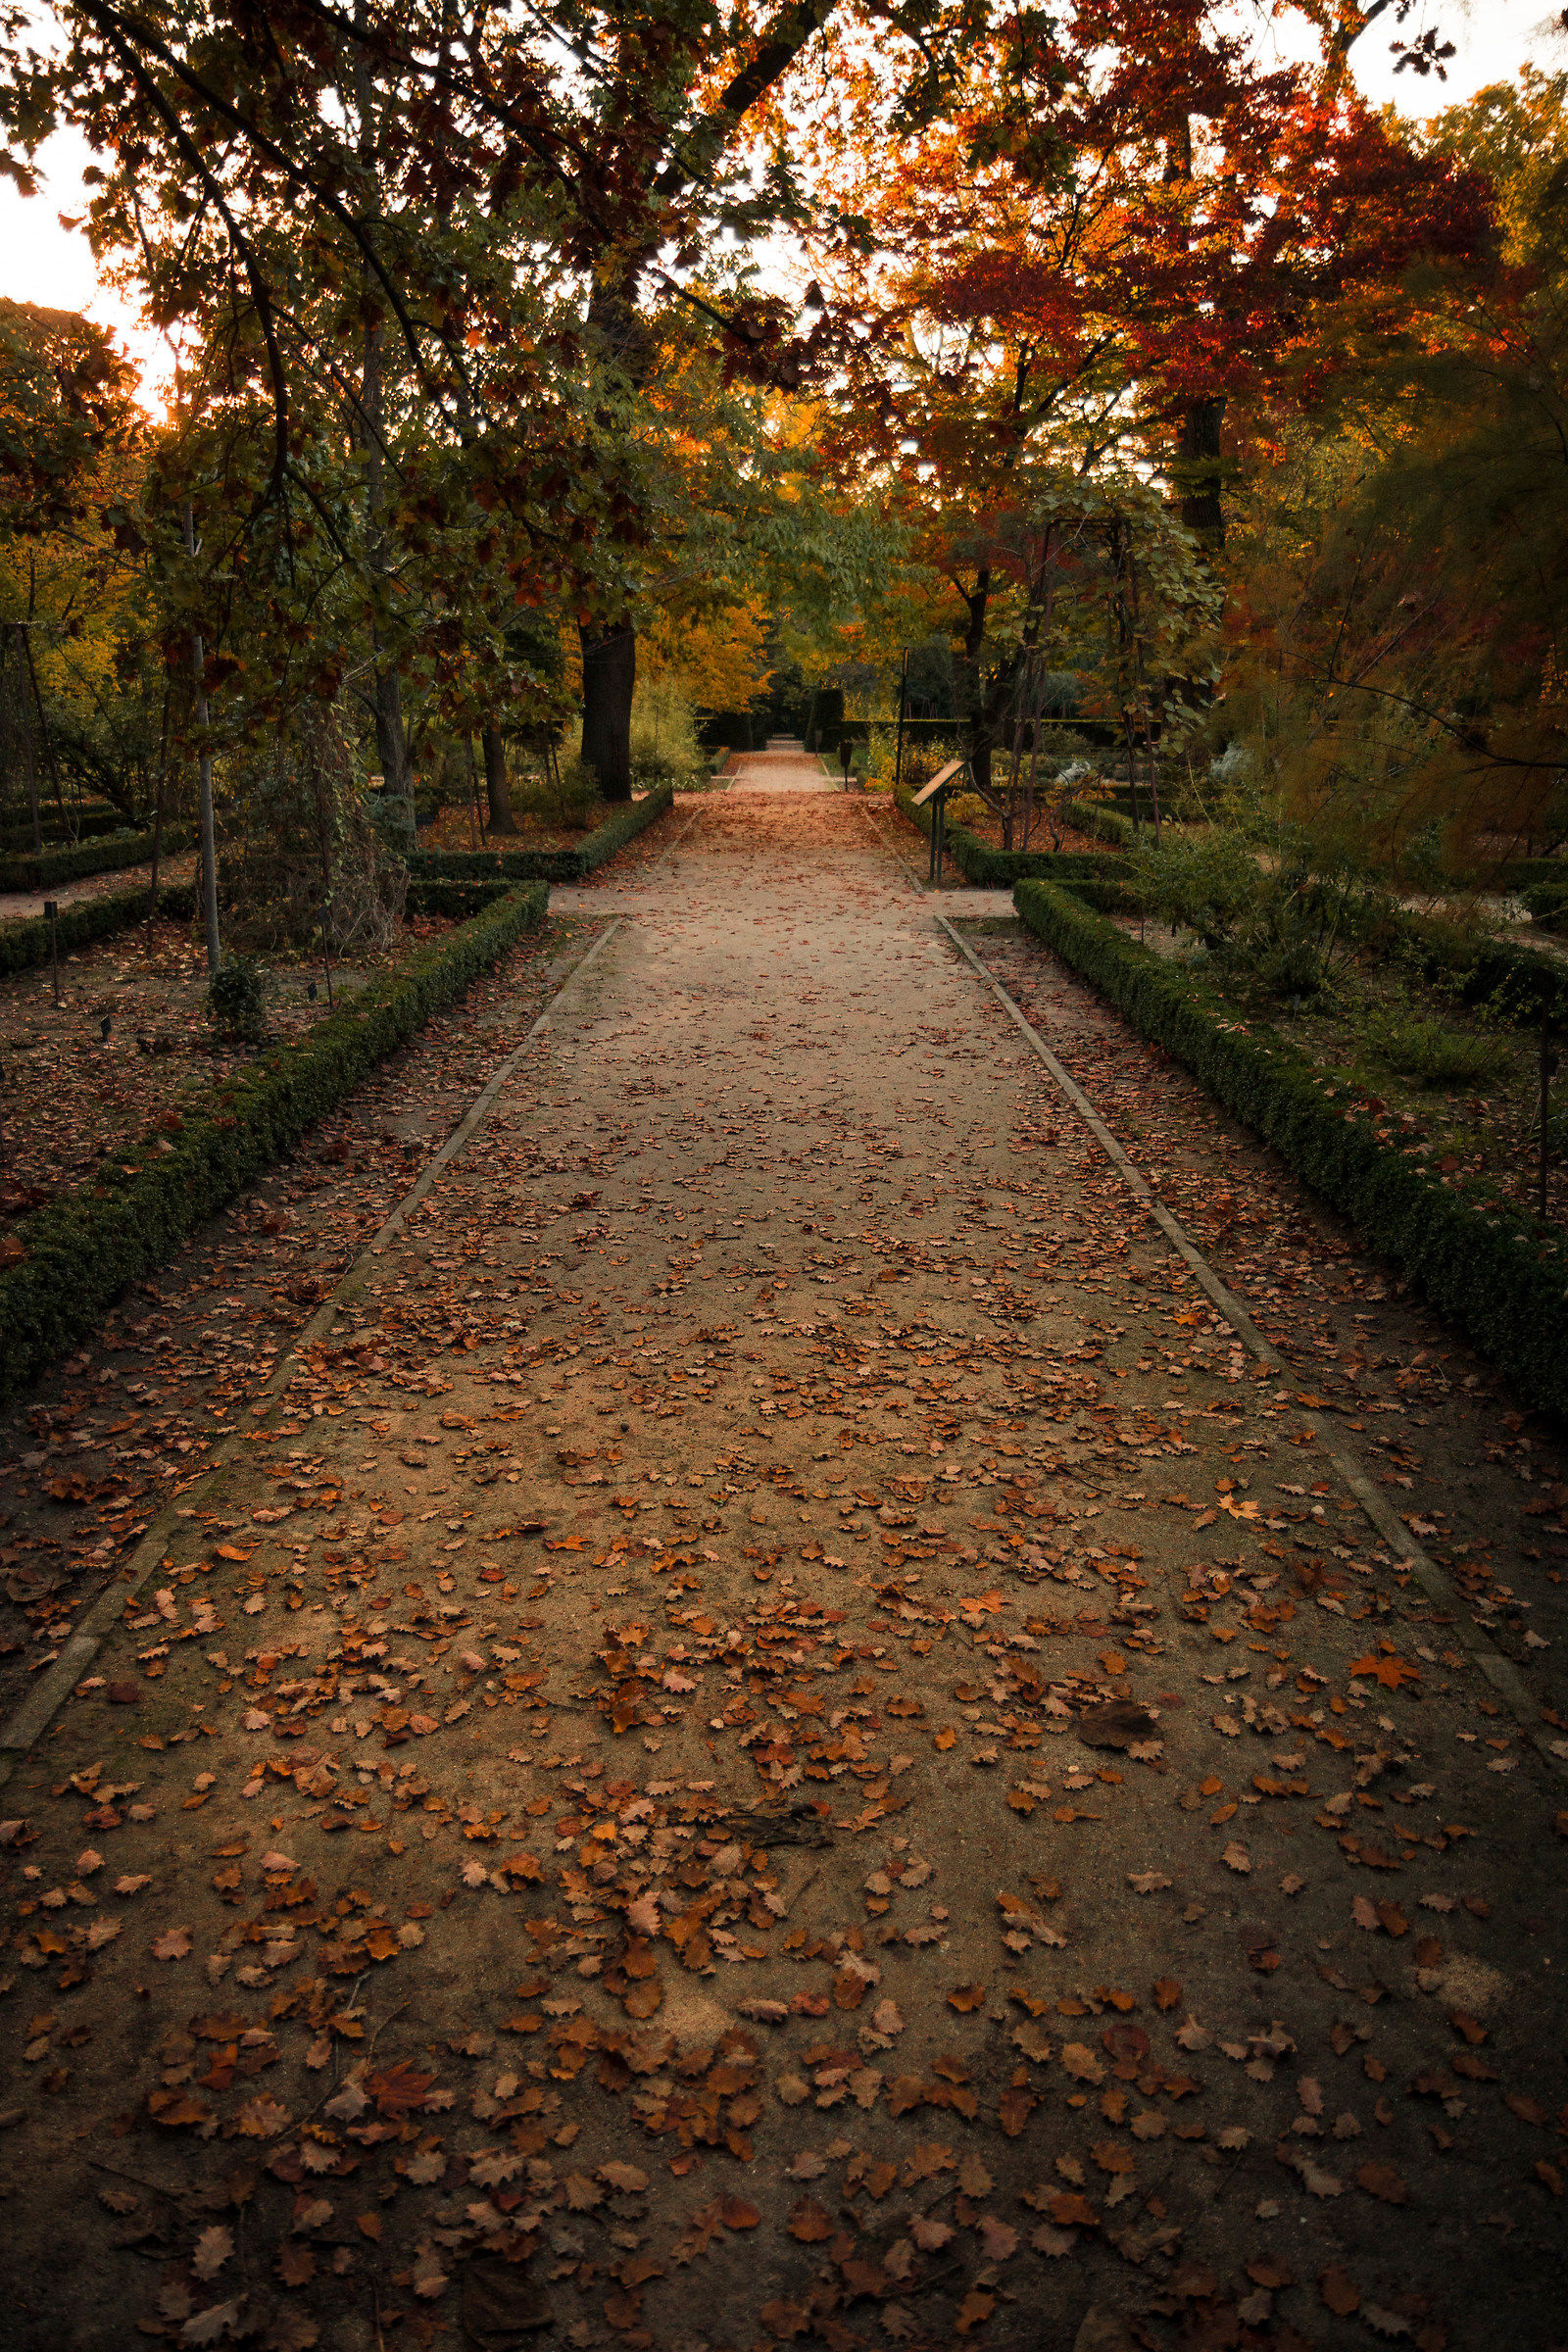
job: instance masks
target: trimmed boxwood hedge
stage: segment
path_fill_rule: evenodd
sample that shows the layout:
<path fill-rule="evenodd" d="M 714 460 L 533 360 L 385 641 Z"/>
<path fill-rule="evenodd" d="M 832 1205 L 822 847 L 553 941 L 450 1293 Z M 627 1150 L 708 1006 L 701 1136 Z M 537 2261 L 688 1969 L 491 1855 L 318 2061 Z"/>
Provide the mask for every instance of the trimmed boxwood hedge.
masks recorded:
<path fill-rule="evenodd" d="M 1542 858 L 1511 861 L 1491 873 L 1484 873 L 1479 877 L 1482 888 L 1493 891 L 1521 894 L 1537 886 L 1568 887 L 1568 859 L 1557 858 Z"/>
<path fill-rule="evenodd" d="M 1290 1167 L 1343 1214 L 1503 1372 L 1532 1406 L 1568 1415 L 1568 1266 L 1553 1231 L 1512 1208 L 1489 1213 L 1475 1198 L 1456 1193 L 1404 1151 L 1377 1141 L 1372 1119 L 1326 1096 L 1321 1075 L 1273 1032 L 1255 1023 L 1244 1028 L 1205 1004 L 1182 975 L 1063 889 L 1026 880 L 1014 892 L 1018 913 L 1031 930 L 1122 1013 L 1141 1034 L 1180 1059 L 1219 1101 L 1279 1152 Z"/>
<path fill-rule="evenodd" d="M 696 731 L 698 747 L 705 752 L 735 751 L 746 752 L 765 748 L 769 722 L 766 712 L 758 713 L 748 710 L 717 710 L 698 719 Z"/>
<path fill-rule="evenodd" d="M 121 831 L 143 829 L 128 823 L 123 811 L 108 807 L 90 807 L 82 809 L 76 821 L 76 840 L 85 841 Z M 0 854 L 8 856 L 35 854 L 30 819 L 0 827 Z M 40 829 L 44 836 L 44 851 L 71 846 L 70 837 L 62 837 L 57 829 L 61 821 L 57 808 L 40 808 Z"/>
<path fill-rule="evenodd" d="M 0 860 L 0 891 L 36 892 L 104 872 L 119 870 L 151 861 L 154 836 L 151 830 L 143 832 L 122 831 L 93 840 Z M 185 830 L 165 828 L 160 855 L 175 856 L 187 846 L 189 836 Z"/>
<path fill-rule="evenodd" d="M 945 850 L 968 881 L 982 887 L 1007 888 L 1024 879 L 1048 879 L 1084 892 L 1097 891 L 1094 903 L 1119 907 L 1133 904 L 1120 875 L 1121 860 L 1114 852 L 1007 852 L 995 849 L 968 828 L 951 821 L 945 832 Z M 900 786 L 894 796 L 901 813 L 929 840 L 932 822 L 931 806 L 916 807 L 910 789 Z"/>
<path fill-rule="evenodd" d="M 1568 1025 L 1568 961 L 1521 941 L 1466 937 L 1441 919 L 1401 913 L 1392 918 L 1398 939 L 1413 956 L 1426 979 L 1456 994 L 1468 1008 L 1484 1007 L 1517 1026 L 1535 1026 L 1544 1017 Z"/>
<path fill-rule="evenodd" d="M 406 910 L 412 914 L 437 915 L 466 921 L 511 892 L 516 886 L 502 876 L 475 880 L 452 881 L 437 878 L 411 880 L 406 898 Z"/>
<path fill-rule="evenodd" d="M 1079 830 L 1122 850 L 1131 850 L 1137 835 L 1130 817 L 1103 804 L 1071 801 L 1063 805 L 1062 813 L 1067 822 Z"/>
<path fill-rule="evenodd" d="M 619 808 L 584 838 L 576 849 L 565 851 L 498 850 L 481 852 L 416 852 L 407 860 L 412 881 L 421 884 L 428 880 L 476 881 L 499 875 L 509 880 L 537 879 L 565 884 L 581 880 L 606 862 L 673 806 L 674 785 L 666 782 Z"/>
<path fill-rule="evenodd" d="M 142 922 L 148 911 L 148 891 L 140 889 L 85 899 L 62 908 L 56 922 L 58 951 L 62 957 Z M 49 923 L 39 915 L 0 924 L 0 979 L 50 962 Z M 159 888 L 158 912 L 178 919 L 188 919 L 196 909 L 195 885 L 183 882 Z"/>
<path fill-rule="evenodd" d="M 539 927 L 548 906 L 548 887 L 536 885 L 511 893 L 438 945 L 420 954 L 294 1041 L 265 1051 L 248 1066 L 214 1090 L 203 1112 L 155 1144 L 133 1143 L 104 1168 L 115 1181 L 46 1205 L 11 1228 L 27 1254 L 0 1274 L 0 1397 L 11 1396 L 94 1330 L 124 1286 L 167 1260 L 195 1227 L 221 1208 L 357 1086 L 368 1071 L 459 997 L 521 936 Z"/>

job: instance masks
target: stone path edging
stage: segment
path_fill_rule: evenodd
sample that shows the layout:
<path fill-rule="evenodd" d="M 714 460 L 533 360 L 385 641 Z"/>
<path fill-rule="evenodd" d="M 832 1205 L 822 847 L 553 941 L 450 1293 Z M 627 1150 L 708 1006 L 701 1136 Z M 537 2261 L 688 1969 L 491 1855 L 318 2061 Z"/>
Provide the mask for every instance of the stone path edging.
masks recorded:
<path fill-rule="evenodd" d="M 35 1688 L 0 1728 L 0 1788 L 4 1787 L 119 1625 L 127 1601 L 134 1599 L 154 1573 L 178 1523 L 175 1511 L 212 1497 L 222 1478 L 245 1458 L 237 1447 L 214 1461 L 200 1479 L 185 1489 L 179 1504 L 168 1503 L 143 1535 L 128 1562 L 88 1607 L 51 1667 L 41 1672 Z M 389 1216 L 353 1260 L 278 1362 L 251 1411 L 263 1428 L 274 1424 L 297 1369 L 301 1348 L 324 1336 L 341 1308 L 362 1288 L 370 1262 L 403 1230 L 410 1212 L 426 1197 L 440 1173 L 482 1123 L 507 1080 L 551 1020 L 564 994 L 597 957 L 623 923 L 617 913 L 571 967 L 521 1042 L 497 1067 L 465 1115 Z"/>
<path fill-rule="evenodd" d="M 1442 1568 L 1418 1545 L 1330 1423 L 1309 1408 L 1300 1408 L 1303 1423 L 1320 1443 L 1341 1479 L 1383 1540 L 1391 1545 L 1433 1604 L 1453 1612 L 1452 1638 L 1510 1709 L 1538 1756 L 1560 1778 L 1568 1778 L 1568 1762 L 1556 1755 L 1537 1725 L 1537 1706 L 1517 1669 L 1467 1617 L 1461 1595 Z M 1007 992 L 940 911 L 934 918 L 962 956 L 988 988 L 1083 1120 L 1150 1218 L 1159 1227 L 1221 1313 L 1254 1356 L 1279 1378 L 1290 1381 L 1296 1376 L 1258 1331 L 1244 1306 L 1202 1257 L 1178 1220 L 1154 1195 L 1108 1126 Z"/>

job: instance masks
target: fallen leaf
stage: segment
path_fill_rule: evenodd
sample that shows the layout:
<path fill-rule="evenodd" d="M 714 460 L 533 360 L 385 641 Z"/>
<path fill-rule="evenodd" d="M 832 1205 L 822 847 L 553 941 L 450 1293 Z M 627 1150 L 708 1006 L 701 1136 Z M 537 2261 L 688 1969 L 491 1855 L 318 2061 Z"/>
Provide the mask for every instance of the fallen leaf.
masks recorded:
<path fill-rule="evenodd" d="M 1403 1681 L 1421 1681 L 1420 1670 L 1391 1654 L 1378 1656 L 1369 1655 L 1350 1663 L 1347 1672 L 1353 1677 L 1371 1677 L 1386 1689 L 1397 1690 Z"/>
<path fill-rule="evenodd" d="M 1064 2070 L 1076 2080 L 1098 2084 L 1103 2080 L 1104 2072 L 1103 2066 L 1088 2046 L 1080 2042 L 1072 2042 L 1063 2045 L 1060 2055 L 1060 2062 Z"/>
<path fill-rule="evenodd" d="M 1408 2197 L 1407 2184 L 1393 2165 L 1382 2162 L 1370 2162 L 1359 2168 L 1355 2177 L 1360 2186 L 1373 2196 L 1392 2204 L 1404 2204 Z"/>
<path fill-rule="evenodd" d="M 191 2266 L 195 2276 L 204 2282 L 209 2281 L 234 2252 L 233 2232 L 225 2226 L 214 2225 L 201 2231 L 192 2257 Z"/>
<path fill-rule="evenodd" d="M 823 2241 L 833 2234 L 833 2221 L 827 2210 L 814 2198 L 803 2195 L 794 2208 L 786 2225 L 790 2234 L 805 2244 Z"/>
<path fill-rule="evenodd" d="M 1318 2283 L 1320 2296 L 1326 2307 L 1338 2317 L 1351 2316 L 1360 2306 L 1360 2293 L 1343 2267 L 1332 2266 L 1320 2274 Z"/>
<path fill-rule="evenodd" d="M 909 2232 L 915 2243 L 923 2251 L 937 2251 L 955 2236 L 954 2228 L 930 2215 L 917 2215 L 909 2224 Z"/>

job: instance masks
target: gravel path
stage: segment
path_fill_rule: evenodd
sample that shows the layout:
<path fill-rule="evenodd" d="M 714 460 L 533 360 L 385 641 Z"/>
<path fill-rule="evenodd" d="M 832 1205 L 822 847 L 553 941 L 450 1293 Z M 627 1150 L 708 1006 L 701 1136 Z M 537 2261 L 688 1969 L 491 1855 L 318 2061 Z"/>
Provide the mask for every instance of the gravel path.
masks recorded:
<path fill-rule="evenodd" d="M 12 2344 L 389 2345 L 1056 2347 L 1548 2347 L 1561 2339 L 1560 1785 L 1321 1459 L 1300 1407 L 1348 1378 L 1337 1331 L 1370 1335 L 1338 1404 L 1418 1533 L 1468 1512 L 1492 1547 L 1471 1603 L 1536 1677 L 1562 1638 L 1556 1570 L 1537 1558 L 1562 1499 L 1554 1456 L 1447 1337 L 1400 1304 L 1291 1183 L 1009 925 L 972 938 L 1173 1199 L 1316 1366 L 1310 1384 L 1261 1379 L 854 803 L 706 797 L 535 1033 L 497 1015 L 514 1066 L 467 1141 L 297 1342 L 280 1400 L 229 1374 L 230 1466 L 152 1528 L 127 1618 L 5 1789 L 12 1988 L 4 2004 Z M 426 1098 L 485 1071 L 468 1031 L 418 1060 Z"/>
<path fill-rule="evenodd" d="M 87 900 L 150 887 L 151 862 L 119 868 L 54 886 L 42 892 L 0 892 L 0 921 L 39 916 L 50 899 L 63 907 Z M 195 851 L 189 850 L 160 860 L 160 886 L 194 879 L 197 858 Z"/>

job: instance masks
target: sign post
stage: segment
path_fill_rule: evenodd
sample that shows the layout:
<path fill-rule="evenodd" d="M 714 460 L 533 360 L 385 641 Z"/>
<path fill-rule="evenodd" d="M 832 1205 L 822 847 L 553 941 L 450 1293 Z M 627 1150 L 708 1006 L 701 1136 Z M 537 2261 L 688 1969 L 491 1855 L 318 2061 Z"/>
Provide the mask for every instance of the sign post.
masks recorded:
<path fill-rule="evenodd" d="M 930 843 L 931 847 L 929 880 L 933 886 L 940 884 L 945 842 L 947 802 L 956 780 L 965 774 L 967 763 L 961 758 L 948 762 L 912 799 L 913 807 L 931 807 Z"/>

